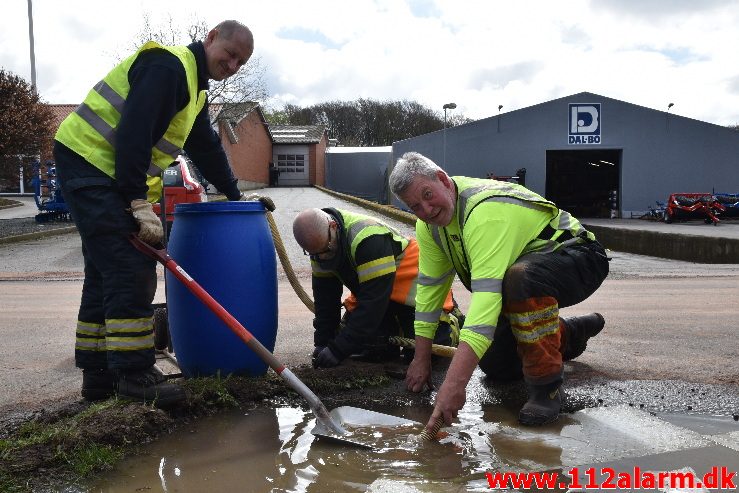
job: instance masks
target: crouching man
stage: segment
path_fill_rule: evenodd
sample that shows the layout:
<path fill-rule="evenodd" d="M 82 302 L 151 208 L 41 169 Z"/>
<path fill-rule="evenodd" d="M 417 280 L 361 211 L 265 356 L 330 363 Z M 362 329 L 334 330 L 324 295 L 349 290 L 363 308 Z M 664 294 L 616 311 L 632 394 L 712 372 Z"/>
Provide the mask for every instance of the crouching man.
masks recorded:
<path fill-rule="evenodd" d="M 317 368 L 335 367 L 350 355 L 362 355 L 365 359 L 379 361 L 390 359 L 399 355 L 399 348 L 388 343 L 388 338 L 392 336 L 413 337 L 416 286 L 418 271 L 418 247 L 415 240 L 406 238 L 382 222 L 368 216 L 331 208 L 303 210 L 293 221 L 293 235 L 312 263 L 312 285 L 315 308 L 313 365 Z M 435 342 L 446 345 L 455 344 L 456 339 L 450 323 L 456 326 L 456 317 L 450 313 L 454 308 L 450 290 L 447 286 L 440 305 L 441 329 Z M 342 295 L 345 285 L 352 293 L 343 303 L 346 309 L 345 317 L 341 317 Z"/>
<path fill-rule="evenodd" d="M 430 377 L 430 342 L 436 328 L 436 316 L 456 273 L 472 295 L 458 348 L 436 397 L 435 408 L 427 426 L 430 431 L 439 416 L 449 425 L 466 401 L 466 387 L 476 366 L 493 378 L 510 379 L 522 374 L 527 385 L 528 399 L 519 414 L 519 422 L 528 425 L 540 425 L 557 420 L 562 405 L 563 360 L 574 358 L 584 351 L 588 338 L 597 334 L 604 326 L 604 318 L 598 313 L 563 321 L 559 316 L 559 308 L 576 304 L 587 298 L 601 285 L 609 270 L 606 253 L 593 234 L 582 227 L 578 220 L 549 201 L 517 184 L 449 175 L 424 155 L 411 152 L 400 157 L 390 176 L 391 191 L 417 215 L 416 234 L 420 252 L 415 324 L 416 354 L 407 372 L 406 383 L 409 390 L 420 392 Z"/>

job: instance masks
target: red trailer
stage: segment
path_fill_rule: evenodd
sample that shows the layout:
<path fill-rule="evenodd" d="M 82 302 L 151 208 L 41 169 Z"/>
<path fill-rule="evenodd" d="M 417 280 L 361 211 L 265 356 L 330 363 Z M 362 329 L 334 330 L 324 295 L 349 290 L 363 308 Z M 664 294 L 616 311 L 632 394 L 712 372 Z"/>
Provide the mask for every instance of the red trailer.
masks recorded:
<path fill-rule="evenodd" d="M 712 193 L 674 193 L 669 196 L 664 213 L 664 219 L 665 223 L 671 223 L 677 220 L 703 219 L 706 224 L 712 224 L 716 225 L 720 222 L 718 215 L 727 209 L 723 206 Z"/>

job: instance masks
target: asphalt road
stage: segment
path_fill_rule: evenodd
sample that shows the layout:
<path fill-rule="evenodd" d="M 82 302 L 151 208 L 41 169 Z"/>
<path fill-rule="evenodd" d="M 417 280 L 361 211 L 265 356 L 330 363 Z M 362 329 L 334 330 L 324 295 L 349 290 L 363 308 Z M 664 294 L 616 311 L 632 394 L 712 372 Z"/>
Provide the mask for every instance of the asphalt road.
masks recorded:
<path fill-rule="evenodd" d="M 3 219 L 22 218 L 35 216 L 39 212 L 35 202 L 34 197 L 24 196 L 3 196 L 3 198 L 9 199 L 23 204 L 20 206 L 0 209 L 0 220 Z"/>
<path fill-rule="evenodd" d="M 739 264 L 723 265 L 697 264 L 612 252 L 611 275 L 592 297 L 579 305 L 562 310 L 565 316 L 596 311 L 604 313 L 607 326 L 570 369 L 586 371 L 594 376 L 615 380 L 677 380 L 702 384 L 728 384 L 739 388 L 739 347 L 736 343 L 736 322 L 739 318 Z M 15 411 L 37 409 L 51 403 L 78 398 L 81 374 L 73 364 L 74 329 L 82 282 L 82 261 L 78 236 L 74 233 L 43 239 L 0 246 L 0 327 L 3 343 L 0 347 L 0 418 Z M 333 206 L 362 212 L 360 207 L 333 197 L 313 188 L 276 188 L 262 190 L 263 194 L 272 197 L 277 207 L 274 217 L 294 268 L 305 288 L 310 286 L 309 262 L 293 239 L 291 232 L 292 219 L 302 208 Z M 275 353 L 288 367 L 308 363 L 312 347 L 311 315 L 294 293 L 282 269 L 278 268 L 279 329 Z M 464 311 L 469 302 L 469 294 L 457 284 L 455 294 Z M 392 220 L 386 221 L 411 235 L 412 227 Z M 163 301 L 163 279 L 156 300 Z"/>

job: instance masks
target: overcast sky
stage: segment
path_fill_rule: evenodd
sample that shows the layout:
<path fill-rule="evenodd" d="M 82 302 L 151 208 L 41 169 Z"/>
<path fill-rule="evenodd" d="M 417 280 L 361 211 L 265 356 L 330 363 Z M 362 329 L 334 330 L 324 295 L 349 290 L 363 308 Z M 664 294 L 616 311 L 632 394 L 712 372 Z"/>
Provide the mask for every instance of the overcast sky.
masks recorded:
<path fill-rule="evenodd" d="M 186 26 L 195 16 L 211 25 L 228 18 L 238 19 L 253 29 L 257 53 L 266 69 L 271 106 L 279 108 L 284 102 L 305 106 L 323 101 L 368 98 L 382 100 L 414 100 L 441 113 L 444 103 L 456 102 L 458 112 L 475 119 L 496 115 L 500 104 L 506 112 L 585 91 L 664 111 L 672 101 L 671 113 L 722 125 L 739 124 L 739 0 L 577 0 L 557 1 L 379 0 L 293 1 L 271 0 L 127 0 L 120 2 L 77 0 L 33 0 L 33 12 L 37 82 L 42 99 L 51 103 L 79 103 L 91 87 L 128 51 L 147 11 L 155 24 L 169 18 Z M 0 67 L 30 79 L 30 66 L 27 0 L 3 0 L 0 4 Z"/>

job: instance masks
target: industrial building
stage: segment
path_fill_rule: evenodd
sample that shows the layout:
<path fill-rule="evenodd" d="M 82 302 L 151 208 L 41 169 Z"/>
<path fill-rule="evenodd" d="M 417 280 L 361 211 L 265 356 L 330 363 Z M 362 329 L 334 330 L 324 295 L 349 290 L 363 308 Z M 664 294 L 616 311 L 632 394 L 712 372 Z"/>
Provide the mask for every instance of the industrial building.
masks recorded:
<path fill-rule="evenodd" d="M 332 190 L 375 202 L 384 203 L 388 194 L 387 187 L 388 169 L 391 163 L 392 146 L 383 147 L 326 147 L 325 167 L 326 187 Z"/>
<path fill-rule="evenodd" d="M 644 212 L 657 201 L 664 202 L 672 192 L 739 193 L 739 132 L 733 129 L 672 114 L 666 100 L 664 112 L 588 92 L 584 92 L 394 143 L 392 147 L 392 162 L 408 151 L 420 152 L 433 160 L 450 174 L 484 178 L 492 176 L 516 176 L 518 171 L 525 169 L 525 185 L 578 217 L 612 217 L 612 209 L 618 217 L 634 217 Z M 399 204 L 393 197 L 388 197 L 392 203 Z"/>

